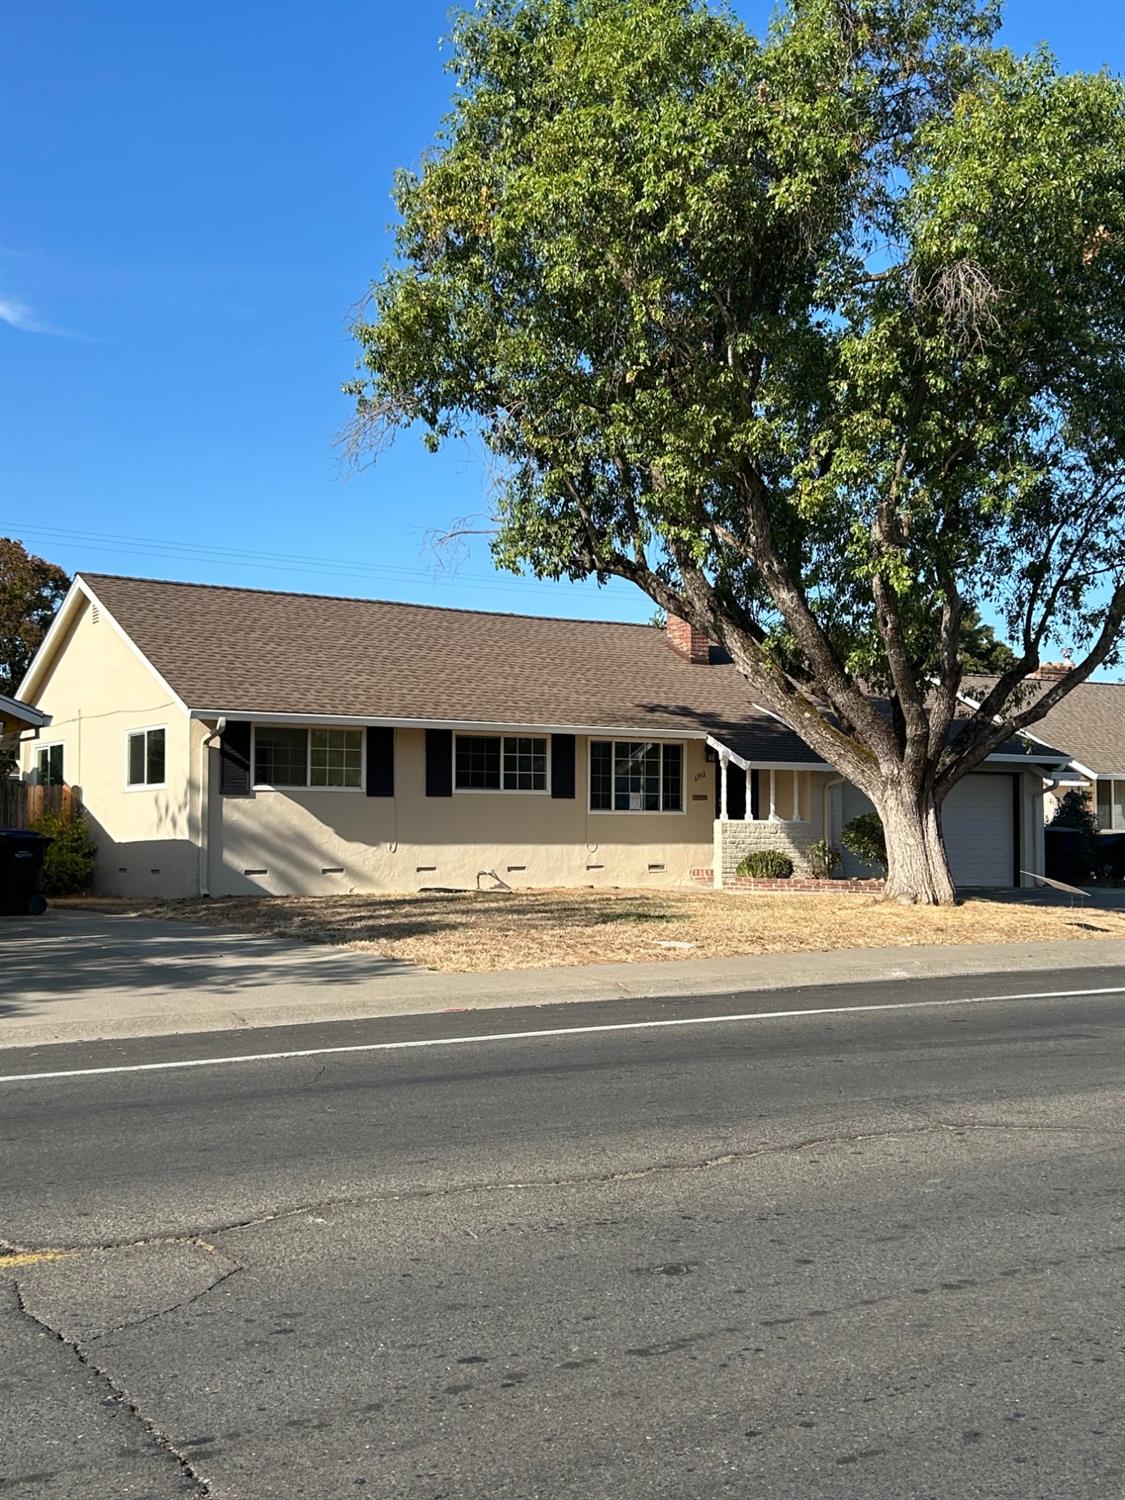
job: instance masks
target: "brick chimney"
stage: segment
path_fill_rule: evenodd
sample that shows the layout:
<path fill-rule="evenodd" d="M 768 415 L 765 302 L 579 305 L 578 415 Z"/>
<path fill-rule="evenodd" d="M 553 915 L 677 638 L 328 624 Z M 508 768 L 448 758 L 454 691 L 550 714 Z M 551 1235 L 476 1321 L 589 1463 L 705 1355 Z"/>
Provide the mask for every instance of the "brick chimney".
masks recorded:
<path fill-rule="evenodd" d="M 668 642 L 677 653 L 693 664 L 709 664 L 711 643 L 703 632 L 679 617 L 668 615 L 666 629 Z"/>
<path fill-rule="evenodd" d="M 1043 681 L 1055 681 L 1066 675 L 1073 667 L 1073 662 L 1068 658 L 1061 662 L 1044 662 L 1033 672 L 1029 674 L 1030 680 Z"/>

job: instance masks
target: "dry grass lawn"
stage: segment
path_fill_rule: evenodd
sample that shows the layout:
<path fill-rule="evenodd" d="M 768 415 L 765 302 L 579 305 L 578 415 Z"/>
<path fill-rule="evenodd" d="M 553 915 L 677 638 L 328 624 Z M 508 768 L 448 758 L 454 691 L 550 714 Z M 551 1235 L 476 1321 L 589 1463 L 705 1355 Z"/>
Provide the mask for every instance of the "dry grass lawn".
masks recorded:
<path fill-rule="evenodd" d="M 72 904 L 143 916 L 174 917 L 243 931 L 372 951 L 434 970 L 467 972 L 592 963 L 714 957 L 884 946 L 1125 938 L 1125 912 L 975 899 L 949 909 L 905 908 L 865 896 L 736 895 L 699 891 L 553 891 L 528 892 L 237 898 L 165 902 L 83 901 Z"/>

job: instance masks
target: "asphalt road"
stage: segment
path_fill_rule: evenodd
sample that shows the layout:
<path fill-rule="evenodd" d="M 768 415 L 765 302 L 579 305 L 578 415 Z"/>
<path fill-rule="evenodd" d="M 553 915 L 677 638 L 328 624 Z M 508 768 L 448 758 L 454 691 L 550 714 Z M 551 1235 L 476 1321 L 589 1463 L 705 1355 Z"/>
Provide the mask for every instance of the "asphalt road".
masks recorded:
<path fill-rule="evenodd" d="M 0 1232 L 13 1252 L 0 1265 L 0 1493 L 43 1500 L 380 1496 L 380 1500 L 579 1500 L 729 1496 L 1061 1499 L 1125 1494 L 1125 969 L 843 987 L 706 1000 L 573 1006 L 11 1051 L 0 1060 Z"/>

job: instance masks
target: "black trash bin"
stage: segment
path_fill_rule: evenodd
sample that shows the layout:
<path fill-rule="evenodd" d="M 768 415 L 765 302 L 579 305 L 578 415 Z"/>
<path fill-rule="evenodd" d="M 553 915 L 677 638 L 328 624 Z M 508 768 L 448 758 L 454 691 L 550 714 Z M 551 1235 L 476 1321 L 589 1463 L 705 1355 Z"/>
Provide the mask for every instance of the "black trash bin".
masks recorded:
<path fill-rule="evenodd" d="M 42 868 L 45 851 L 53 839 L 30 830 L 0 829 L 0 913 L 8 915 L 38 915 L 46 911 L 47 903 L 42 893 Z"/>

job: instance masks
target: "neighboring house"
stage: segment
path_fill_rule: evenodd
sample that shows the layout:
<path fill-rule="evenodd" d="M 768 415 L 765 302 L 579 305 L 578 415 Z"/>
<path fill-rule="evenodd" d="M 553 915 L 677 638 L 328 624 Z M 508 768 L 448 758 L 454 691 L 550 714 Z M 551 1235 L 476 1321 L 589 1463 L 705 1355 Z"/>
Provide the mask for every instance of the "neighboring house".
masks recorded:
<path fill-rule="evenodd" d="M 4 694 L 0 694 L 0 737 L 21 733 L 27 730 L 38 731 L 50 724 L 50 715 L 39 710 L 26 703 Z"/>
<path fill-rule="evenodd" d="M 21 760 L 30 755 L 34 765 L 39 763 L 34 741 L 50 723 L 50 715 L 8 695 L 0 694 L 0 827 L 24 827 L 28 820 L 28 788 L 16 781 Z M 50 780 L 49 756 L 43 765 L 43 780 Z"/>
<path fill-rule="evenodd" d="M 1049 822 L 1066 791 L 1075 786 L 1086 789 L 1103 833 L 1125 833 L 1125 683 L 1087 682 L 1076 687 L 1032 729 L 1033 735 L 1068 752 L 1072 763 L 1049 780 L 1045 797 L 1045 817 Z M 1047 663 L 1027 680 L 1031 693 L 1041 694 L 1069 668 L 1063 663 Z M 975 704 L 990 684 L 988 679 L 967 679 L 964 695 Z"/>
<path fill-rule="evenodd" d="M 49 740 L 24 756 L 25 774 L 58 776 L 79 787 L 99 847 L 98 888 L 107 893 L 169 896 L 470 888 L 683 885 L 712 868 L 718 884 L 751 847 L 786 848 L 804 873 L 810 843 L 839 840 L 842 824 L 868 804 L 783 723 L 752 706 L 745 682 L 723 654 L 680 620 L 667 627 L 553 619 L 85 574 L 77 577 L 20 690 L 53 719 Z M 1042 781 L 1066 756 L 1023 740 L 1007 744 L 951 793 L 943 814 L 954 877 L 964 886 L 1010 886 L 1043 864 Z"/>

